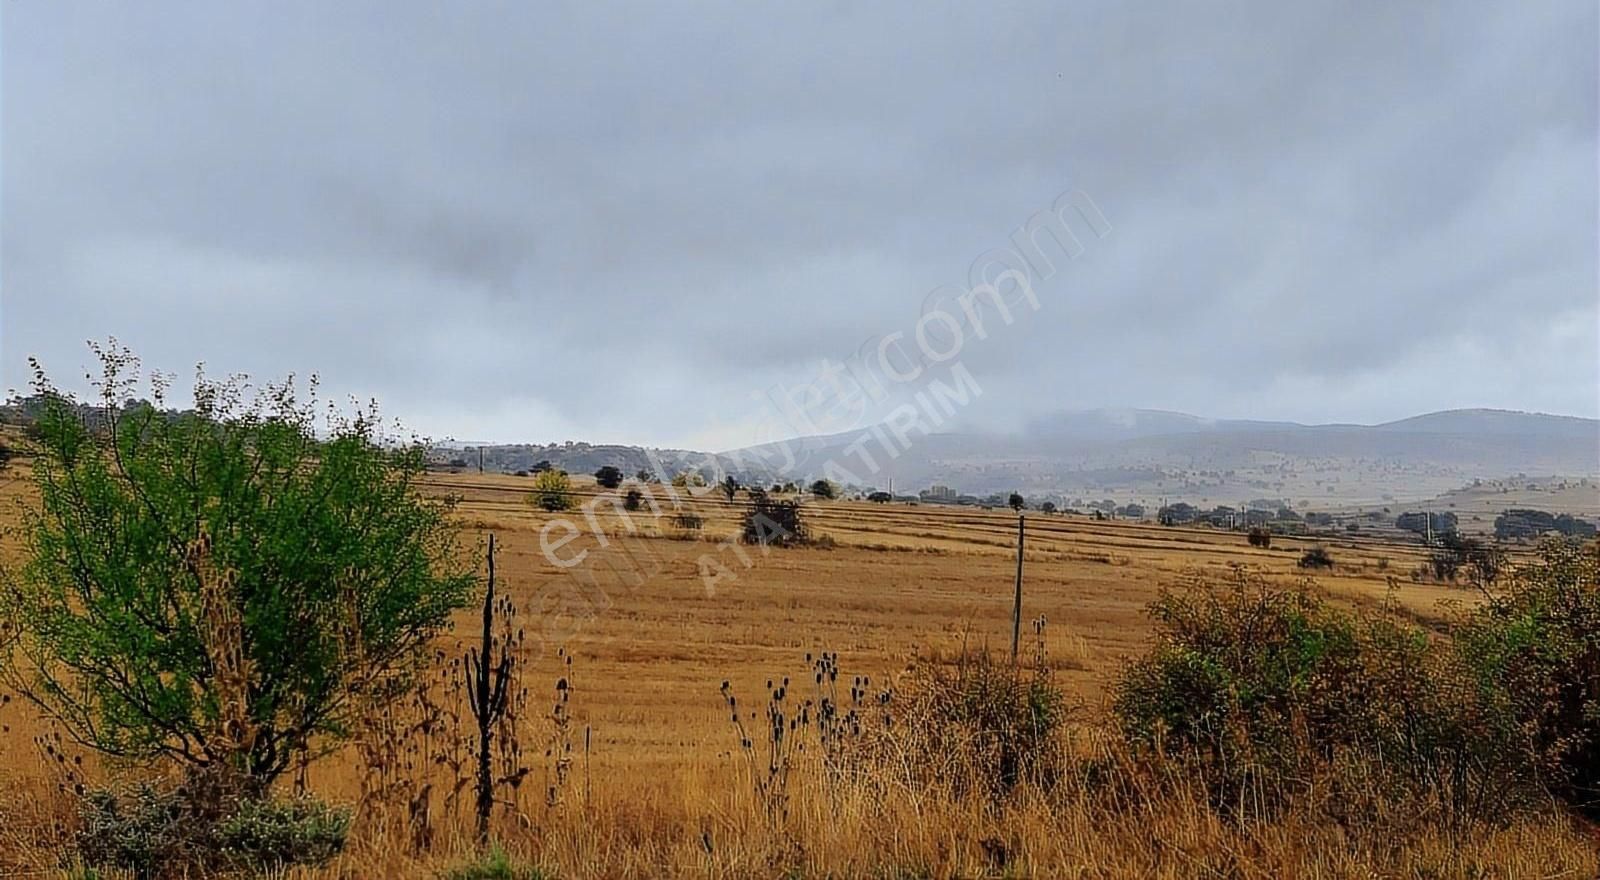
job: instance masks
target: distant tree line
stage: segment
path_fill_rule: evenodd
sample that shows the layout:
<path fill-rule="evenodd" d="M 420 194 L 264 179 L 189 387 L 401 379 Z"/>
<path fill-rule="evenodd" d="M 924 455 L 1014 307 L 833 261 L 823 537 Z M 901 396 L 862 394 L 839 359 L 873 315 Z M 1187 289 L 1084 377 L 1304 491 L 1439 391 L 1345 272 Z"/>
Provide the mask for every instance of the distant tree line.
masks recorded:
<path fill-rule="evenodd" d="M 1531 509 L 1509 509 L 1495 519 L 1495 538 L 1503 540 L 1528 539 L 1535 538 L 1549 532 L 1556 532 L 1566 536 L 1586 539 L 1596 537 L 1597 529 L 1595 524 L 1566 514 L 1554 515 L 1544 511 Z"/>

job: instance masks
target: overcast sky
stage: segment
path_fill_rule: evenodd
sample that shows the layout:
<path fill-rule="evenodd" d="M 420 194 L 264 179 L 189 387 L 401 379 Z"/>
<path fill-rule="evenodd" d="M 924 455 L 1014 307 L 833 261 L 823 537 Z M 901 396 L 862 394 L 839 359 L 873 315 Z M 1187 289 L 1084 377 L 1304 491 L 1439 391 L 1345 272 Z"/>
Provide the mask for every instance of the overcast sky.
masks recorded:
<path fill-rule="evenodd" d="M 1598 416 L 1596 3 L 1576 2 L 1452 3 L 1054 4 L 1024 7 L 830 4 L 686 6 L 370 4 L 7 4 L 0 13 L 3 137 L 0 141 L 0 387 L 23 388 L 30 353 L 73 388 L 90 360 L 83 340 L 116 335 L 161 370 L 321 374 L 326 390 L 380 399 L 386 413 L 429 435 L 509 441 L 596 440 L 722 449 L 779 434 L 756 413 L 770 388 L 811 382 L 824 358 L 840 360 L 882 334 L 913 329 L 929 290 L 968 281 L 968 266 L 1065 191 L 1088 193 L 1113 228 L 1036 286 L 1040 307 L 960 352 L 983 394 L 958 416 L 976 427 L 1013 427 L 1055 410 L 1110 406 L 1172 409 L 1219 417 L 1371 422 L 1473 405 Z"/>

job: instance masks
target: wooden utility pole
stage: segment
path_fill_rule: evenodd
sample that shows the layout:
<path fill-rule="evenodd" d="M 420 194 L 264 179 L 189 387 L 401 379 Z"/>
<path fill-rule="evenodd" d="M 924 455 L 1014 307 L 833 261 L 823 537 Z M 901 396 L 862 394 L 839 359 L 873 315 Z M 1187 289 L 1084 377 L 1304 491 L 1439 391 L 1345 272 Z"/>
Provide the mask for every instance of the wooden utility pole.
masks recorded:
<path fill-rule="evenodd" d="M 1025 516 L 1019 512 L 1018 521 L 1017 563 L 1016 570 L 1013 615 L 1013 634 L 1011 650 L 1013 664 L 1017 661 L 1019 649 L 1022 595 L 1024 544 L 1024 530 Z"/>

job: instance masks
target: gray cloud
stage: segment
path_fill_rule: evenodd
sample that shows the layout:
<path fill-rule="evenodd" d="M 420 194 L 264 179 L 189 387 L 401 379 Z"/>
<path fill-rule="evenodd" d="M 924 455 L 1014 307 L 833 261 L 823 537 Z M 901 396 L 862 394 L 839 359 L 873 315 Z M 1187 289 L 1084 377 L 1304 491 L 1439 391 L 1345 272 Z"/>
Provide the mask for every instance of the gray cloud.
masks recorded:
<path fill-rule="evenodd" d="M 591 439 L 721 446 L 742 444 L 755 401 L 776 383 L 808 383 L 822 357 L 841 359 L 874 334 L 911 329 L 927 291 L 965 280 L 968 264 L 1068 188 L 1091 193 L 1115 229 L 1038 288 L 1042 309 L 962 353 L 986 393 L 963 417 L 981 425 L 1016 425 L 1052 409 L 1105 405 L 1158 407 L 1221 416 L 1369 422 L 1452 406 L 1493 406 L 1598 415 L 1596 11 L 1592 2 L 1536 4 L 1242 4 L 1191 8 L 838 6 L 780 13 L 732 3 L 689 12 L 618 5 L 301 5 L 130 7 L 7 6 L 1 34 L 0 385 L 21 386 L 28 353 L 68 379 L 88 360 L 81 341 L 116 334 L 160 368 L 322 373 L 330 390 L 380 398 L 389 413 L 428 433 L 511 440 Z"/>

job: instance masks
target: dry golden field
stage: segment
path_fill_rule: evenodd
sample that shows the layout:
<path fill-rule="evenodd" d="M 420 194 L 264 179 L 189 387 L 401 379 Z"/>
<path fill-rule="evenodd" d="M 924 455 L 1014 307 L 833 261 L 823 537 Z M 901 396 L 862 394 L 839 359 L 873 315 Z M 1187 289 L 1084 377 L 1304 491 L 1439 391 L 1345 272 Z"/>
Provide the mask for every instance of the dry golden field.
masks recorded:
<path fill-rule="evenodd" d="M 749 773 L 719 688 L 724 681 L 752 707 L 763 704 L 769 679 L 809 680 L 808 655 L 837 651 L 843 674 L 889 683 L 916 656 L 936 662 L 968 645 L 1009 650 L 1017 518 L 1008 510 L 807 501 L 808 525 L 825 546 L 769 551 L 730 545 L 738 509 L 709 494 L 694 501 L 707 520 L 701 534 L 686 538 L 664 518 L 601 509 L 595 518 L 609 545 L 602 549 L 581 512 L 561 514 L 585 532 L 561 554 L 592 553 L 570 571 L 550 565 L 540 552 L 540 531 L 552 517 L 527 505 L 525 477 L 435 473 L 429 489 L 461 496 L 459 514 L 472 538 L 497 535 L 499 584 L 514 600 L 527 637 L 523 683 L 530 693 L 522 747 L 532 755 L 530 781 L 497 822 L 496 834 L 512 852 L 560 877 L 973 876 L 1108 877 L 1595 877 L 1600 865 L 1593 838 L 1559 818 L 1460 832 L 1425 825 L 1391 843 L 1353 840 L 1341 829 L 1295 825 L 1293 818 L 1256 829 L 1235 827 L 1181 797 L 1116 817 L 1025 800 L 1003 814 L 907 792 L 893 803 L 859 804 L 800 786 L 784 826 L 773 827 L 753 804 Z M 1082 703 L 1079 726 L 1092 731 L 1113 674 L 1150 639 L 1143 610 L 1160 589 L 1195 574 L 1246 566 L 1286 580 L 1305 577 L 1294 563 L 1311 541 L 1276 537 L 1270 550 L 1250 548 L 1242 534 L 1036 514 L 1027 516 L 1024 618 L 1045 617 L 1049 663 L 1057 683 Z M 52 732 L 30 709 L 14 699 L 0 708 L 0 876 L 53 876 L 71 800 L 34 739 Z M 1377 605 L 1387 599 L 1414 621 L 1439 626 L 1450 604 L 1473 601 L 1468 590 L 1411 582 L 1422 548 L 1358 538 L 1327 543 L 1337 569 L 1315 575 L 1315 587 L 1343 602 Z M 364 806 L 351 847 L 318 877 L 435 876 L 469 850 L 467 820 L 434 807 L 435 838 L 430 852 L 411 851 L 402 810 L 392 804 Z M 310 767 L 308 786 L 321 797 L 354 804 L 363 796 L 361 761 L 348 747 Z M 552 743 L 572 745 L 573 760 L 551 806 L 547 792 L 556 771 L 543 752 Z M 570 679 L 570 726 L 564 732 L 548 719 L 558 678 Z M 26 493 L 25 469 L 0 475 L 7 520 Z M 459 657 L 474 615 L 464 611 L 440 651 Z M 96 780 L 116 772 L 86 757 L 82 774 Z M 623 549 L 645 570 L 641 579 L 617 562 Z M 707 570 L 725 575 L 708 590 Z"/>

